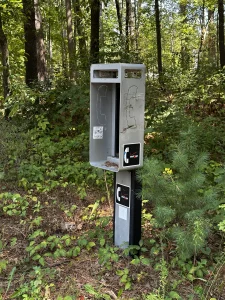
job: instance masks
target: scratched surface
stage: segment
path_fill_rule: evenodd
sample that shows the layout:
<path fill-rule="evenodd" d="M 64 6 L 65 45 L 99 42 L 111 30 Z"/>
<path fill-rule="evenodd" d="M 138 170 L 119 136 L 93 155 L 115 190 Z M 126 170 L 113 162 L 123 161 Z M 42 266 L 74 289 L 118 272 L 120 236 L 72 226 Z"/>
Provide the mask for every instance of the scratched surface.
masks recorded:
<path fill-rule="evenodd" d="M 107 123 L 107 116 L 105 107 L 106 107 L 107 96 L 108 90 L 108 86 L 106 85 L 103 85 L 99 86 L 97 94 L 96 108 L 96 112 L 98 123 L 98 125 L 106 125 Z"/>

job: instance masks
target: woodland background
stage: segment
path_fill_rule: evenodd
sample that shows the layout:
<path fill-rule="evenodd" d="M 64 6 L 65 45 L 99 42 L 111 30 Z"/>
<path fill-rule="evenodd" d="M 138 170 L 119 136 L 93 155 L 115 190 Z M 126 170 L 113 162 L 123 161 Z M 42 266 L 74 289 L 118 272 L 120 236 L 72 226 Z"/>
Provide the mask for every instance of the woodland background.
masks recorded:
<path fill-rule="evenodd" d="M 225 170 L 224 165 L 225 143 L 225 80 L 224 5 L 223 0 L 146 0 L 82 0 L 0 0 L 0 80 L 0 103 L 1 107 L 0 132 L 0 299 L 65 299 L 145 299 L 149 300 L 174 299 L 225 299 L 224 276 L 225 272 L 224 245 L 225 221 Z M 143 204 L 142 221 L 142 239 L 139 244 L 123 250 L 113 246 L 112 216 L 113 212 L 113 179 L 111 173 L 92 168 L 89 163 L 89 76 L 90 64 L 97 63 L 129 62 L 146 64 L 145 158 L 144 167 L 137 173 L 143 186 L 141 195 Z"/>

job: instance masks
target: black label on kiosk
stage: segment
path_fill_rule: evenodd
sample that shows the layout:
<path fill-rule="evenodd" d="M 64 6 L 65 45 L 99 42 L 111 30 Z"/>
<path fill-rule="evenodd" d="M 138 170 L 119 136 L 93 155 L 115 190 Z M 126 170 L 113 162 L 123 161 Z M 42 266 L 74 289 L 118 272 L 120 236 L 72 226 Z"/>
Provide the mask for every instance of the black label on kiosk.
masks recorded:
<path fill-rule="evenodd" d="M 129 207 L 130 202 L 130 198 L 129 194 L 130 192 L 130 188 L 126 186 L 119 184 L 117 184 L 116 187 L 116 203 L 120 204 L 124 206 Z"/>
<path fill-rule="evenodd" d="M 126 144 L 128 145 L 124 145 L 124 153 L 123 166 L 128 166 L 139 165 L 140 163 L 140 144 Z"/>

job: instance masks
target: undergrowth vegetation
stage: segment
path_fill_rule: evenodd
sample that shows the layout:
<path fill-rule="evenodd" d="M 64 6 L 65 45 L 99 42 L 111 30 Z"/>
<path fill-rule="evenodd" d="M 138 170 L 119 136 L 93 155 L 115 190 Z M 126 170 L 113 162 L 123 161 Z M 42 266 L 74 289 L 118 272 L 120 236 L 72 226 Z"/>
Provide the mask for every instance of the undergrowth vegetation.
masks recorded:
<path fill-rule="evenodd" d="M 87 86 L 70 86 L 60 85 L 54 89 L 31 92 L 27 88 L 15 90 L 7 105 L 11 111 L 7 120 L 3 116 L 0 121 L 0 215 L 1 221 L 0 244 L 0 299 L 56 299 L 61 300 L 82 299 L 130 299 L 164 300 L 179 299 L 222 299 L 225 294 L 223 275 L 224 265 L 225 203 L 224 132 L 225 128 L 224 115 L 224 73 L 211 75 L 203 84 L 192 80 L 193 89 L 189 84 L 172 92 L 170 85 L 166 90 L 158 90 L 156 83 L 148 83 L 146 101 L 145 166 L 137 173 L 143 186 L 142 239 L 138 245 L 132 245 L 123 250 L 113 246 L 112 240 L 113 232 L 112 217 L 113 197 L 113 174 L 91 167 L 88 162 L 89 142 L 89 91 Z"/>

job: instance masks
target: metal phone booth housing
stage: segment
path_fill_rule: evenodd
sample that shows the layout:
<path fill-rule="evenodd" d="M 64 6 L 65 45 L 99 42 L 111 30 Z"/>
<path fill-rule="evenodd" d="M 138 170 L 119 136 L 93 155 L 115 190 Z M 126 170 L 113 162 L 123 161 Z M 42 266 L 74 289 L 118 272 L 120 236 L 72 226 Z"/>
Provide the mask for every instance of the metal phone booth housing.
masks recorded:
<path fill-rule="evenodd" d="M 145 94 L 145 66 L 141 64 L 134 64 L 115 63 L 111 64 L 94 64 L 91 66 L 90 101 L 90 165 L 115 172 L 123 170 L 130 170 L 143 166 L 144 118 Z"/>
<path fill-rule="evenodd" d="M 91 66 L 90 101 L 90 163 L 92 166 L 115 172 L 114 175 L 114 244 L 122 248 L 139 243 L 141 236 L 141 201 L 137 195 L 141 188 L 140 184 L 136 179 L 136 169 L 143 165 L 144 125 L 145 87 L 145 66 L 141 64 L 132 64 L 117 63 L 113 64 L 95 64 Z"/>

